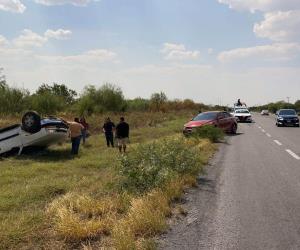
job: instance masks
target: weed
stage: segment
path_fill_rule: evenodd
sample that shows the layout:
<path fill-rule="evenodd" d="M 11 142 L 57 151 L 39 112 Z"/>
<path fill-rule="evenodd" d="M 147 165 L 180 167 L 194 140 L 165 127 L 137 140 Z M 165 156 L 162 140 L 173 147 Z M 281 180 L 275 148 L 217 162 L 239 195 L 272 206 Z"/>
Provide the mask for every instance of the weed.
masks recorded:
<path fill-rule="evenodd" d="M 125 177 L 122 181 L 122 187 L 134 192 L 145 192 L 156 187 L 163 185 L 163 183 L 178 175 L 189 174 L 196 174 L 201 170 L 202 162 L 198 149 L 194 147 L 190 147 L 184 142 L 183 138 L 170 138 L 168 139 L 159 140 L 149 143 L 139 145 L 128 155 L 124 155 L 121 159 L 119 169 L 121 175 Z"/>
<path fill-rule="evenodd" d="M 220 128 L 209 125 L 205 126 L 203 126 L 195 129 L 192 133 L 191 135 L 194 137 L 199 138 L 207 138 L 212 142 L 220 142 L 223 138 L 224 140 L 224 133 Z"/>

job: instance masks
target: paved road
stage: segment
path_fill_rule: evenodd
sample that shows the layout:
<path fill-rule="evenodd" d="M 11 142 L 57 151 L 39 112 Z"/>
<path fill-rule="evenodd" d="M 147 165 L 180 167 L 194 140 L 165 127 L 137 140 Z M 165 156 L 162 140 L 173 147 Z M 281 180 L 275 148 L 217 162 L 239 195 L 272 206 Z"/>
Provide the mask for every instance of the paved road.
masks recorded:
<path fill-rule="evenodd" d="M 186 197 L 187 201 L 184 205 L 189 212 L 188 216 L 175 222 L 170 232 L 163 236 L 160 247 L 164 249 L 256 249 L 300 249 L 300 128 L 279 128 L 275 127 L 274 117 L 263 117 L 259 115 L 254 115 L 255 123 L 249 124 L 240 124 L 239 129 L 239 134 L 228 139 L 228 143 L 222 146 L 209 167 L 207 175 L 199 177 L 199 188 L 190 190 Z"/>

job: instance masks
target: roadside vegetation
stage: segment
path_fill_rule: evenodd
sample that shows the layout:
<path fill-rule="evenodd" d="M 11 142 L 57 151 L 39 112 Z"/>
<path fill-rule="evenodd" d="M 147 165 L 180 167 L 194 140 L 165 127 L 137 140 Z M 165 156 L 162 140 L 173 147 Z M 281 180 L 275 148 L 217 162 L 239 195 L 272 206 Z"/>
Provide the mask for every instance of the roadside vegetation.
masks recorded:
<path fill-rule="evenodd" d="M 42 83 L 32 94 L 29 90 L 9 86 L 5 77 L 0 67 L 0 115 L 13 115 L 20 114 L 29 110 L 34 110 L 38 112 L 43 116 L 61 114 L 71 114 L 79 116 L 87 116 L 103 114 L 110 112 L 155 112 L 190 111 L 188 110 L 201 111 L 215 109 L 223 110 L 225 107 L 206 105 L 202 103 L 197 103 L 190 99 L 181 100 L 177 99 L 171 100 L 162 92 L 157 92 L 150 95 L 148 99 L 139 97 L 132 99 L 126 99 L 121 88 L 116 85 L 110 83 L 106 83 L 99 87 L 92 85 L 86 85 L 83 89 L 82 93 L 78 93 L 63 83 Z"/>
<path fill-rule="evenodd" d="M 221 129 L 217 127 L 207 125 L 197 128 L 191 135 L 192 137 L 197 138 L 206 138 L 210 140 L 211 142 L 215 143 L 220 142 L 224 139 L 225 135 L 222 129 Z"/>
<path fill-rule="evenodd" d="M 102 119 L 108 115 L 99 116 L 87 145 L 81 148 L 79 157 L 74 158 L 69 155 L 70 145 L 66 143 L 32 155 L 4 158 L 0 162 L 0 249 L 35 249 L 39 248 L 52 249 L 99 249 L 100 247 L 122 249 L 154 249 L 156 244 L 151 238 L 167 229 L 167 218 L 173 214 L 172 203 L 180 198 L 185 188 L 196 185 L 196 177 L 216 148 L 209 139 L 196 137 L 185 138 L 181 134 L 182 126 L 193 114 L 189 112 L 178 113 L 144 113 L 143 123 L 136 117 L 141 117 L 141 113 L 135 113 L 127 114 L 127 120 L 132 125 L 131 142 L 128 153 L 122 156 L 116 150 L 106 147 L 103 136 L 99 132 Z"/>
<path fill-rule="evenodd" d="M 67 142 L 33 154 L 0 158 L 0 249 L 125 249 L 155 249 L 156 245 L 153 237 L 167 229 L 167 220 L 174 212 L 173 203 L 179 200 L 186 188 L 197 185 L 196 178 L 217 147 L 212 143 L 221 140 L 224 134 L 214 128 L 205 128 L 189 137 L 183 137 L 182 132 L 183 124 L 201 111 L 213 109 L 223 110 L 218 106 L 209 106 L 189 100 L 169 100 L 163 92 L 153 93 L 149 99 L 139 98 L 127 100 L 118 86 L 111 84 L 105 84 L 98 88 L 92 85 L 86 86 L 80 95 L 63 84 L 41 84 L 33 94 L 26 90 L 12 87 L 7 84 L 4 77 L 0 77 L 0 127 L 20 122 L 21 114 L 28 110 L 37 110 L 42 116 L 53 115 L 72 121 L 75 116 L 85 116 L 90 125 L 91 136 L 87 144 L 81 147 L 79 157 L 71 157 L 70 146 Z M 131 127 L 129 151 L 122 156 L 116 149 L 107 148 L 102 131 L 103 122 L 107 116 L 117 123 L 120 116 L 124 116 Z"/>
<path fill-rule="evenodd" d="M 276 102 L 274 103 L 269 103 L 264 105 L 251 107 L 251 110 L 259 112 L 263 110 L 268 110 L 273 113 L 280 109 L 295 109 L 300 115 L 300 100 L 298 100 L 294 103 L 290 103 L 283 101 Z"/>

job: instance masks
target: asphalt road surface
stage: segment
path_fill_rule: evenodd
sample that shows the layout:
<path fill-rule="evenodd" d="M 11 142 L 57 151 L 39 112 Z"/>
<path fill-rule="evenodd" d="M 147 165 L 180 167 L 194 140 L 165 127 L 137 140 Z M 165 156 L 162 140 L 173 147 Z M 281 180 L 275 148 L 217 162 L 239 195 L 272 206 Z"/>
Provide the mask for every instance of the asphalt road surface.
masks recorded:
<path fill-rule="evenodd" d="M 160 242 L 160 249 L 243 249 L 280 249 L 284 250 L 295 249 L 300 249 L 300 128 L 276 128 L 274 116 L 262 116 L 254 115 L 255 122 L 251 124 L 240 124 L 237 136 L 229 136 L 227 143 L 221 145 L 220 149 L 208 167 L 207 174 L 199 177 L 199 188 L 191 189 L 185 196 L 185 202 L 182 206 L 188 211 L 188 215 L 172 221 L 171 230 L 163 236 Z"/>

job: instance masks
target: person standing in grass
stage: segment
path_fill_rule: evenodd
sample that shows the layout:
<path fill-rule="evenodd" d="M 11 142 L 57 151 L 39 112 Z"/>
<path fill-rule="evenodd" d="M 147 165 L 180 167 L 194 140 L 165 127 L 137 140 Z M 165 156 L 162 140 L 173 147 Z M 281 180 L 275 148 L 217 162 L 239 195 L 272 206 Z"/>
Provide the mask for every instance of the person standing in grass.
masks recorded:
<path fill-rule="evenodd" d="M 79 118 L 75 118 L 73 122 L 67 122 L 68 126 L 69 124 L 69 129 L 71 141 L 72 145 L 71 154 L 76 155 L 78 155 L 80 144 L 82 134 L 82 130 L 84 129 L 83 125 L 80 123 Z"/>
<path fill-rule="evenodd" d="M 110 144 L 113 148 L 114 146 L 114 140 L 113 135 L 115 128 L 115 124 L 111 121 L 109 117 L 108 116 L 103 126 L 103 131 L 105 135 L 107 146 L 108 147 L 110 147 Z"/>
<path fill-rule="evenodd" d="M 83 145 L 85 144 L 87 136 L 87 132 L 89 128 L 89 125 L 86 121 L 85 117 L 81 117 L 80 122 L 80 123 L 84 128 L 82 131 L 82 137 Z"/>
<path fill-rule="evenodd" d="M 116 128 L 116 136 L 118 143 L 118 147 L 121 154 L 122 150 L 123 149 L 124 154 L 126 151 L 127 144 L 129 141 L 129 124 L 125 122 L 125 120 L 123 116 L 122 118 L 121 116 L 120 121 Z"/>

